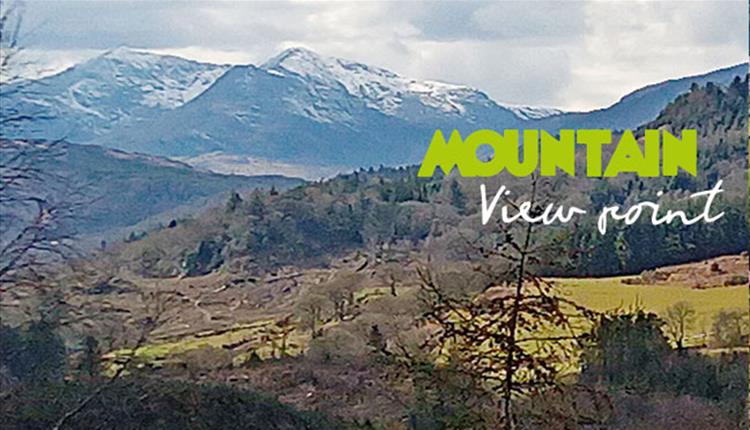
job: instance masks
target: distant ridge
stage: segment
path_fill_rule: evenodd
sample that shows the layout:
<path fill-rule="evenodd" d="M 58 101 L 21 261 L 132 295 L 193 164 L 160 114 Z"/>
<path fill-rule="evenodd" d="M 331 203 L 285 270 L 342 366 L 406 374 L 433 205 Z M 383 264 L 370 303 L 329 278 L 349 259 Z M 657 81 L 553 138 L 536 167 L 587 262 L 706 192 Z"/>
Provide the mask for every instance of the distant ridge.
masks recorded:
<path fill-rule="evenodd" d="M 588 112 L 561 112 L 557 109 L 497 103 L 482 91 L 468 86 L 407 78 L 389 70 L 339 58 L 325 56 L 303 48 L 289 48 L 258 66 L 248 65 L 231 66 L 209 64 L 119 47 L 62 72 L 36 81 L 31 94 L 9 100 L 7 105 L 45 111 L 53 120 L 35 123 L 16 132 L 13 137 L 64 138 L 72 142 L 95 144 L 126 151 L 179 158 L 189 163 L 196 161 L 217 171 L 243 172 L 240 160 L 247 159 L 265 167 L 282 166 L 310 177 L 326 172 L 381 165 L 401 165 L 419 162 L 435 129 L 457 129 L 465 134 L 480 128 L 542 128 L 553 132 L 563 128 L 634 128 L 655 118 L 668 103 L 687 91 L 693 83 L 728 85 L 734 77 L 747 75 L 746 63 L 703 74 L 656 83 L 633 92 L 608 107 Z"/>

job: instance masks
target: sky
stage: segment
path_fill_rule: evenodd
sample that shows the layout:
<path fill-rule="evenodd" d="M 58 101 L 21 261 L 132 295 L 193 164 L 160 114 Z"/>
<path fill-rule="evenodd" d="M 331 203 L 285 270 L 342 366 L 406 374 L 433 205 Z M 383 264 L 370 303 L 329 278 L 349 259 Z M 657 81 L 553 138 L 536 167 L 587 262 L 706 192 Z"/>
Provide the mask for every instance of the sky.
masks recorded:
<path fill-rule="evenodd" d="M 610 105 L 629 92 L 655 82 L 701 73 L 748 61 L 748 8 L 746 0 L 692 1 L 536 1 L 466 2 L 442 1 L 418 2 L 338 2 L 285 1 L 263 2 L 173 1 L 27 1 L 21 4 L 23 15 L 23 41 L 28 57 L 48 71 L 60 69 L 121 45 L 216 63 L 259 64 L 287 47 L 302 46 L 327 56 L 336 56 L 386 68 L 410 78 L 439 80 L 476 87 L 500 102 L 561 108 L 567 110 L 587 110 Z"/>

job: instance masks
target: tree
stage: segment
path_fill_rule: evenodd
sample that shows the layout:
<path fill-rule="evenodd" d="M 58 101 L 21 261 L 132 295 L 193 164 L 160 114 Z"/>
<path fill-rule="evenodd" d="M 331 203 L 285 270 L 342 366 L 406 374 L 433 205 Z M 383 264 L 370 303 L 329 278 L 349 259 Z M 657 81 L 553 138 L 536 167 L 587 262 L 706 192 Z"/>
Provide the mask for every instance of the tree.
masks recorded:
<path fill-rule="evenodd" d="M 3 221 L 0 231 L 0 288 L 23 279 L 42 279 L 42 271 L 52 263 L 63 261 L 74 253 L 73 241 L 75 234 L 74 220 L 78 214 L 78 209 L 83 205 L 82 190 L 74 189 L 67 179 L 59 176 L 46 169 L 45 163 L 64 154 L 64 144 L 58 143 L 25 142 L 0 139 L 0 217 Z"/>
<path fill-rule="evenodd" d="M 388 287 L 390 294 L 395 297 L 397 296 L 397 287 L 401 284 L 407 276 L 407 271 L 404 266 L 409 263 L 406 261 L 400 261 L 394 257 L 391 257 L 396 261 L 388 261 L 381 266 L 383 268 L 378 273 L 383 283 L 385 283 Z"/>
<path fill-rule="evenodd" d="M 90 378 L 97 378 L 101 371 L 101 362 L 100 357 L 99 344 L 95 337 L 89 335 L 84 338 L 83 346 L 84 348 L 78 368 L 79 372 L 84 376 Z"/>
<path fill-rule="evenodd" d="M 320 333 L 319 330 L 325 319 L 325 315 L 330 311 L 330 301 L 324 296 L 313 291 L 309 291 L 302 295 L 300 299 L 297 303 L 297 315 L 300 320 L 302 328 L 310 330 L 312 338 L 318 337 Z"/>
<path fill-rule="evenodd" d="M 748 334 L 748 313 L 740 310 L 721 310 L 714 318 L 712 329 L 712 338 L 716 347 L 735 347 L 746 346 L 747 342 L 746 338 Z"/>
<path fill-rule="evenodd" d="M 460 184 L 457 180 L 453 180 L 450 185 L 450 201 L 452 206 L 456 207 L 459 213 L 463 214 L 466 209 L 466 205 L 467 199 L 461 188 Z"/>
<path fill-rule="evenodd" d="M 28 123 L 48 118 L 44 111 L 25 103 L 15 104 L 7 102 L 12 96 L 23 94 L 31 95 L 31 81 L 23 78 L 22 71 L 32 65 L 22 59 L 24 50 L 21 41 L 22 17 L 23 13 L 22 2 L 8 1 L 0 5 L 0 100 L 4 101 L 0 106 L 0 137 L 4 137 L 20 128 Z"/>
<path fill-rule="evenodd" d="M 232 212 L 236 211 L 238 207 L 242 204 L 243 201 L 241 197 L 237 192 L 233 191 L 232 191 L 226 205 L 226 211 L 228 212 Z"/>
<path fill-rule="evenodd" d="M 335 363 L 340 364 L 344 363 L 356 365 L 362 363 L 368 355 L 369 349 L 365 340 L 342 327 L 333 327 L 324 334 L 310 342 L 309 350 L 305 354 L 314 361 L 321 363 Z"/>
<path fill-rule="evenodd" d="M 188 276 L 198 276 L 206 274 L 218 268 L 224 263 L 223 250 L 223 244 L 210 240 L 205 240 L 200 242 L 197 250 L 186 255 L 182 263 L 183 272 Z"/>
<path fill-rule="evenodd" d="M 173 292 L 165 291 L 147 291 L 142 293 L 140 298 L 142 306 L 137 315 L 128 313 L 124 327 L 120 346 L 122 352 L 111 358 L 108 362 L 110 373 L 107 378 L 94 386 L 87 395 L 78 397 L 72 406 L 59 416 L 52 429 L 59 430 L 66 427 L 67 423 L 74 419 L 85 409 L 101 396 L 106 396 L 106 391 L 118 383 L 122 376 L 136 371 L 141 363 L 139 359 L 140 351 L 154 332 L 173 318 L 170 312 L 173 306 L 179 299 Z"/>
<path fill-rule="evenodd" d="M 351 317 L 355 305 L 354 294 L 365 276 L 360 272 L 345 272 L 338 275 L 333 279 L 317 288 L 328 299 L 333 309 L 335 318 L 342 321 Z"/>
<path fill-rule="evenodd" d="M 387 344 L 386 340 L 377 324 L 372 324 L 369 331 L 368 336 L 368 346 L 370 346 L 376 354 L 380 354 L 387 355 Z"/>
<path fill-rule="evenodd" d="M 0 367 L 6 367 L 12 376 L 22 383 L 31 384 L 39 384 L 53 382 L 61 380 L 65 370 L 66 360 L 66 352 L 63 340 L 57 333 L 54 325 L 47 321 L 32 321 L 27 327 L 19 328 L 13 328 L 6 326 L 0 326 L 0 340 L 2 340 L 2 348 L 0 348 Z"/>
<path fill-rule="evenodd" d="M 683 350 L 685 346 L 684 344 L 688 329 L 691 328 L 695 321 L 696 313 L 695 309 L 688 302 L 680 301 L 669 307 L 666 312 L 665 321 L 665 327 L 668 334 L 675 344 L 678 350 Z"/>
<path fill-rule="evenodd" d="M 446 294 L 446 288 L 430 269 L 422 268 L 418 271 L 427 309 L 423 317 L 425 323 L 435 328 L 426 344 L 429 349 L 439 355 L 449 350 L 462 371 L 496 394 L 499 399 L 500 415 L 504 430 L 513 430 L 516 426 L 516 417 L 513 405 L 518 398 L 558 385 L 560 375 L 575 350 L 575 345 L 583 336 L 574 323 L 574 314 L 592 318 L 593 313 L 554 293 L 554 284 L 534 274 L 534 265 L 540 263 L 543 249 L 533 238 L 534 224 L 528 223 L 515 229 L 501 224 L 495 227 L 501 232 L 491 237 L 480 233 L 476 240 L 466 239 L 468 257 L 475 270 L 483 276 L 484 288 L 479 297 L 465 297 Z M 532 176 L 528 200 L 534 213 L 541 214 L 542 207 L 538 201 L 540 180 Z M 505 203 L 518 209 L 516 202 L 510 200 Z"/>
<path fill-rule="evenodd" d="M 267 211 L 265 202 L 264 202 L 263 198 L 258 190 L 254 190 L 251 196 L 248 209 L 249 210 L 249 214 L 257 217 L 262 219 L 266 214 Z"/>
<path fill-rule="evenodd" d="M 584 349 L 582 369 L 582 380 L 588 382 L 602 382 L 614 387 L 644 391 L 652 391 L 664 385 L 669 378 L 665 374 L 667 358 L 671 351 L 668 341 L 662 331 L 663 322 L 654 314 L 638 310 L 630 313 L 618 313 L 601 316 L 594 326 Z"/>
<path fill-rule="evenodd" d="M 43 270 L 51 264 L 63 260 L 73 252 L 72 241 L 75 231 L 72 222 L 79 208 L 83 207 L 83 187 L 74 186 L 65 176 L 56 174 L 49 169 L 50 162 L 64 155 L 66 146 L 60 141 L 46 142 L 24 140 L 14 140 L 10 138 L 16 131 L 27 124 L 48 119 L 43 112 L 35 110 L 27 104 L 16 104 L 9 102 L 11 96 L 20 94 L 27 98 L 34 96 L 19 71 L 28 65 L 23 63 L 20 56 L 23 50 L 20 43 L 21 11 L 18 3 L 11 3 L 0 9 L 0 100 L 0 158 L 0 245 L 0 294 L 11 284 L 16 284 L 23 280 L 39 281 L 43 276 Z"/>

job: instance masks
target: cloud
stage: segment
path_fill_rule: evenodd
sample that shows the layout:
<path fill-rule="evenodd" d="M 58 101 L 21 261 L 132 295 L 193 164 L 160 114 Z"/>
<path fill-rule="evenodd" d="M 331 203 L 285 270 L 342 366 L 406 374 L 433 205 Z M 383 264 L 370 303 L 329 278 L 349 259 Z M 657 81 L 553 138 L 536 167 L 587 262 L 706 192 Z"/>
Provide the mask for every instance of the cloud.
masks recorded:
<path fill-rule="evenodd" d="M 219 63 L 260 63 L 287 47 L 301 45 L 327 55 L 339 56 L 387 68 L 410 77 L 463 83 L 484 90 L 495 99 L 515 103 L 547 105 L 571 109 L 589 109 L 611 104 L 628 92 L 653 82 L 707 71 L 747 60 L 747 6 L 745 1 L 683 2 L 559 2 L 321 2 L 299 1 L 273 2 L 153 1 L 149 2 L 63 1 L 35 1 L 26 4 L 27 45 L 52 63 L 61 64 L 96 51 L 124 45 Z"/>
<path fill-rule="evenodd" d="M 525 45 L 534 44 L 550 44 L 559 45 L 582 37 L 584 33 L 584 12 L 585 2 L 537 1 L 530 5 L 528 1 L 508 1 L 510 2 L 494 3 L 484 6 L 472 14 L 472 20 L 478 28 L 499 38 L 512 40 Z"/>
<path fill-rule="evenodd" d="M 663 2 L 628 2 L 628 8 L 613 9 L 611 3 L 590 2 L 586 8 L 587 30 L 582 44 L 574 49 L 571 54 L 575 59 L 571 71 L 571 85 L 558 92 L 558 101 L 579 108 L 610 105 L 624 95 L 647 84 L 674 78 L 704 73 L 711 70 L 747 61 L 748 46 L 747 3 L 738 1 L 692 2 Z"/>

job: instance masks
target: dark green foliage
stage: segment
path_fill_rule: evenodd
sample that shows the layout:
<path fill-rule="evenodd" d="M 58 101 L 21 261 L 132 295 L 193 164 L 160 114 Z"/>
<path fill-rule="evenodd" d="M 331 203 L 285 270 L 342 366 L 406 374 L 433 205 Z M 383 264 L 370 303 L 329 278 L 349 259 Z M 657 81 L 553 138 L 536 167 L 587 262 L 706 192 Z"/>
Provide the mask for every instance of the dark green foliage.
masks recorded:
<path fill-rule="evenodd" d="M 239 206 L 242 202 L 243 201 L 239 194 L 235 191 L 232 191 L 229 198 L 227 203 L 226 208 L 228 212 L 234 212 Z"/>
<path fill-rule="evenodd" d="M 692 91 L 679 97 L 664 110 L 656 120 L 640 128 L 636 135 L 646 129 L 665 128 L 674 132 L 692 128 L 698 131 L 698 175 L 694 177 L 682 173 L 676 177 L 644 178 L 631 175 L 597 180 L 585 177 L 582 181 L 594 181 L 590 193 L 591 213 L 596 214 L 606 205 L 628 205 L 638 201 L 655 201 L 657 190 L 677 196 L 662 204 L 664 209 L 681 209 L 694 216 L 703 211 L 703 199 L 692 201 L 686 197 L 692 193 L 712 188 L 719 179 L 724 180 L 723 192 L 712 207 L 712 214 L 725 213 L 722 218 L 711 224 L 700 223 L 685 227 L 677 222 L 671 225 L 652 226 L 649 213 L 634 225 L 613 227 L 605 236 L 596 231 L 595 219 L 584 219 L 577 228 L 568 230 L 566 239 L 558 244 L 567 251 L 567 261 L 557 268 L 547 268 L 553 274 L 573 274 L 577 276 L 598 276 L 624 273 L 635 274 L 647 269 L 745 251 L 749 245 L 747 230 L 747 143 L 747 80 L 736 79 L 727 89 L 709 83 L 706 87 L 694 86 Z M 575 194 L 580 185 L 566 191 Z"/>
<path fill-rule="evenodd" d="M 56 333 L 55 328 L 51 323 L 44 321 L 36 321 L 23 328 L 4 326 L 0 326 L 0 367 L 4 367 L 8 370 L 11 377 L 25 384 L 38 384 L 62 380 L 66 366 L 66 352 L 64 343 L 61 337 Z"/>
<path fill-rule="evenodd" d="M 377 354 L 385 354 L 387 350 L 387 345 L 386 340 L 384 336 L 380 330 L 378 324 L 373 324 L 370 329 L 368 337 L 368 346 Z"/>
<path fill-rule="evenodd" d="M 662 323 L 655 314 L 647 314 L 639 311 L 633 314 L 624 314 L 609 316 L 603 316 L 592 332 L 592 345 L 585 351 L 582 378 L 600 380 L 608 385 L 621 386 L 634 389 L 641 389 L 645 387 L 658 387 L 664 383 L 664 359 L 671 351 L 669 343 L 661 330 Z"/>
<path fill-rule="evenodd" d="M 748 235 L 736 233 L 743 231 L 747 222 L 740 200 L 729 201 L 725 200 L 714 204 L 712 213 L 724 212 L 724 216 L 712 224 L 699 223 L 689 226 L 683 226 L 677 223 L 670 225 L 653 226 L 648 217 L 632 225 L 614 228 L 605 235 L 599 234 L 593 220 L 586 220 L 576 229 L 569 231 L 565 241 L 559 244 L 561 248 L 567 250 L 567 260 L 561 258 L 561 269 L 549 269 L 554 274 L 572 274 L 576 276 L 600 276 L 616 274 L 635 274 L 648 269 L 691 261 L 697 261 L 727 254 L 738 254 L 748 247 Z M 670 204 L 671 209 L 684 209 L 691 216 L 695 216 L 703 208 L 687 207 L 682 204 Z"/>
<path fill-rule="evenodd" d="M 261 194 L 257 191 L 253 192 L 247 209 L 247 213 L 255 217 L 262 218 L 266 215 L 266 206 L 262 198 Z"/>
<path fill-rule="evenodd" d="M 99 376 L 101 372 L 101 364 L 99 346 L 98 341 L 92 336 L 85 336 L 83 343 L 83 349 L 78 367 L 79 374 L 89 378 L 95 378 Z"/>
<path fill-rule="evenodd" d="M 191 253 L 186 256 L 182 264 L 183 272 L 189 276 L 197 276 L 207 274 L 221 266 L 224 260 L 222 254 L 222 247 L 219 243 L 212 241 L 201 241 L 196 251 Z"/>
<path fill-rule="evenodd" d="M 439 367 L 427 361 L 412 365 L 411 374 L 414 386 L 414 398 L 408 412 L 408 428 L 412 430 L 487 429 L 495 429 L 500 428 L 496 418 L 498 413 L 496 400 L 485 390 L 479 386 L 454 363 L 450 361 Z"/>
<path fill-rule="evenodd" d="M 684 350 L 673 350 L 661 330 L 662 322 L 656 315 L 639 312 L 604 316 L 592 330 L 590 342 L 584 349 L 581 381 L 590 384 L 604 384 L 617 392 L 635 393 L 642 395 L 665 393 L 676 396 L 691 396 L 706 399 L 721 407 L 736 423 L 744 420 L 748 389 L 748 364 L 746 352 L 736 352 L 714 356 L 709 356 Z"/>
<path fill-rule="evenodd" d="M 80 430 L 95 429 L 149 430 L 218 429 L 269 430 L 332 430 L 340 427 L 315 414 L 299 412 L 272 399 L 247 391 L 242 391 L 226 385 L 202 385 L 154 380 L 135 380 L 127 378 L 119 380 L 102 391 L 83 409 L 66 422 L 63 428 Z M 4 429 L 13 430 L 49 429 L 67 412 L 73 409 L 88 395 L 100 385 L 80 383 L 59 384 L 20 388 L 7 395 L 0 404 L 0 420 Z"/>
<path fill-rule="evenodd" d="M 450 189 L 450 198 L 451 204 L 461 213 L 465 212 L 467 203 L 467 199 L 465 195 L 461 189 L 461 185 L 455 180 L 451 182 Z"/>

